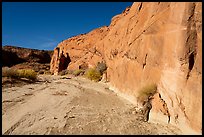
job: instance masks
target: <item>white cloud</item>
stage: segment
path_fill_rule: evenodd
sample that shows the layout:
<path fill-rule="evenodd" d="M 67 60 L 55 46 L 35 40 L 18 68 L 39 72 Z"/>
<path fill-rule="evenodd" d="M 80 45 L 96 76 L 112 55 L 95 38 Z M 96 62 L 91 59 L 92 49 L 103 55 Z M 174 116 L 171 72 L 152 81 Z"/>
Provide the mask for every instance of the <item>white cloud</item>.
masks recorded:
<path fill-rule="evenodd" d="M 58 42 L 56 41 L 48 41 L 43 43 L 39 46 L 42 48 L 52 48 L 53 46 L 53 48 L 57 46 Z"/>
<path fill-rule="evenodd" d="M 56 47 L 59 42 L 53 39 L 44 37 L 41 37 L 42 41 L 42 42 L 43 43 L 38 46 L 42 49 L 50 49 L 48 50 L 52 49 L 52 50 Z"/>

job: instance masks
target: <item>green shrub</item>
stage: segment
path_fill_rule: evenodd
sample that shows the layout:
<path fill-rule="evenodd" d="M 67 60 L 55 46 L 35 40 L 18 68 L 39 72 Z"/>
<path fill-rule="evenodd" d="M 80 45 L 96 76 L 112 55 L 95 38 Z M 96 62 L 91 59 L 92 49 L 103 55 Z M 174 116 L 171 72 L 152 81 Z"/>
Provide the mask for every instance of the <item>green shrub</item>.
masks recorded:
<path fill-rule="evenodd" d="M 104 71 L 105 72 L 107 69 L 107 67 L 105 63 L 103 62 L 98 62 L 97 67 L 96 65 L 96 70 L 100 72 L 102 75 Z"/>
<path fill-rule="evenodd" d="M 85 71 L 83 69 L 79 69 L 74 71 L 73 70 L 73 75 L 76 76 L 83 75 Z"/>
<path fill-rule="evenodd" d="M 150 84 L 148 85 L 147 85 L 139 90 L 138 95 L 138 101 L 142 102 L 146 100 L 151 96 L 152 96 L 156 93 L 157 89 L 157 85 L 155 84 Z"/>
<path fill-rule="evenodd" d="M 18 74 L 18 77 L 21 78 L 26 78 L 32 80 L 36 80 L 37 78 L 37 74 L 34 70 L 30 69 L 19 69 L 21 70 L 17 70 Z"/>
<path fill-rule="evenodd" d="M 97 82 L 101 80 L 102 79 L 102 75 L 98 70 L 91 68 L 92 69 L 88 69 L 85 74 L 85 75 L 88 79 L 93 80 Z"/>

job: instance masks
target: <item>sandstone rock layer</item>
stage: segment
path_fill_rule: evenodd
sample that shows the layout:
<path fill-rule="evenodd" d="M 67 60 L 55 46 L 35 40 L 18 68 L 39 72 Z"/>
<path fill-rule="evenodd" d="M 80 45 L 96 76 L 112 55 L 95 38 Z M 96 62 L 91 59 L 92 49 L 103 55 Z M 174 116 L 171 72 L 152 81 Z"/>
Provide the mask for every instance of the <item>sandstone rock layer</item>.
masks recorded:
<path fill-rule="evenodd" d="M 8 66 L 10 67 L 17 64 L 25 62 L 29 62 L 30 63 L 35 62 L 43 64 L 48 63 L 50 63 L 51 58 L 53 53 L 53 51 L 41 50 L 25 48 L 13 46 L 7 46 L 7 45 L 2 47 L 3 67 L 4 66 Z"/>
<path fill-rule="evenodd" d="M 36 71 L 37 72 L 41 71 L 45 71 L 49 72 L 50 67 L 49 63 L 50 63 L 53 52 L 54 51 L 42 50 L 32 49 L 19 47 L 13 46 L 7 46 L 7 45 L 2 47 L 2 67 L 11 67 L 15 69 L 32 69 Z"/>
<path fill-rule="evenodd" d="M 107 77 L 112 88 L 119 93 L 124 95 L 129 99 L 137 104 L 137 95 L 139 90 L 147 84 L 157 83 L 157 93 L 152 101 L 153 107 L 150 113 L 150 122 L 163 122 L 175 124 L 181 128 L 187 134 L 196 132 L 201 134 L 202 128 L 202 3 L 200 2 L 144 2 L 136 2 L 129 8 L 125 9 L 123 13 L 113 17 L 110 25 L 94 30 L 89 33 L 70 38 L 60 43 L 55 50 L 51 63 L 51 72 L 57 74 L 59 70 L 61 54 L 70 58 L 70 62 L 67 67 L 62 69 L 78 69 L 80 65 L 85 64 L 89 67 L 93 67 L 98 62 L 104 60 L 108 66 L 107 73 Z M 165 104 L 165 109 L 163 104 Z"/>

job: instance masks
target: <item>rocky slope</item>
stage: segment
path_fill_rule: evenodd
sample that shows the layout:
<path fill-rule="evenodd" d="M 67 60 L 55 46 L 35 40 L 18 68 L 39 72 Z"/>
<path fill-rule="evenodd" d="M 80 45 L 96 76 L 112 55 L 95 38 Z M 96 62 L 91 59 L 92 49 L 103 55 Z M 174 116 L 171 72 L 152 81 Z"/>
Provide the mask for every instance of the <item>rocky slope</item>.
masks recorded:
<path fill-rule="evenodd" d="M 50 69 L 49 65 L 53 52 L 53 51 L 40 50 L 34 49 L 25 48 L 13 46 L 3 46 L 2 49 L 2 57 L 3 61 L 2 65 L 5 66 L 21 69 L 22 68 L 30 68 L 35 70 L 36 71 L 45 70 L 49 70 Z"/>
<path fill-rule="evenodd" d="M 74 69 L 82 67 L 80 66 L 93 67 L 98 62 L 104 60 L 108 66 L 107 75 L 112 89 L 128 99 L 138 106 L 137 97 L 138 91 L 143 87 L 149 84 L 153 83 L 157 84 L 157 92 L 152 101 L 152 108 L 150 112 L 150 117 L 149 121 L 154 122 L 161 122 L 174 124 L 181 128 L 186 133 L 201 133 L 202 129 L 202 56 L 202 3 L 198 2 L 184 2 L 180 3 L 168 2 L 154 2 L 150 3 L 140 2 L 135 2 L 130 8 L 126 8 L 123 13 L 113 17 L 111 23 L 108 27 L 104 27 L 91 31 L 90 33 L 70 38 L 62 42 L 55 48 L 51 63 L 51 72 L 55 74 L 64 69 Z"/>

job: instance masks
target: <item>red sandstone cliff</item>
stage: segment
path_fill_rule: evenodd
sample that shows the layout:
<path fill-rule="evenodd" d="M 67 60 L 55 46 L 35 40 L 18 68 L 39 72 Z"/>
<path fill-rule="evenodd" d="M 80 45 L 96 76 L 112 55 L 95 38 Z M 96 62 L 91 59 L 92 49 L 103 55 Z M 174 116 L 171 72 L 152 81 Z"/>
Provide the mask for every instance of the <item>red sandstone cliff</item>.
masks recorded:
<path fill-rule="evenodd" d="M 59 74 L 57 73 L 62 70 L 67 68 L 73 70 L 73 69 L 77 69 L 81 66 L 85 66 L 89 67 L 93 66 L 98 62 L 102 61 L 103 58 L 102 53 L 96 50 L 95 46 L 96 42 L 102 40 L 106 35 L 109 31 L 109 28 L 105 26 L 100 28 L 99 28 L 92 31 L 87 34 L 82 34 L 68 39 L 63 41 L 60 43 L 58 45 L 54 50 L 54 54 L 51 61 L 51 72 L 55 74 Z M 65 58 L 65 60 L 68 60 L 68 62 L 63 62 L 60 60 L 64 60 L 61 58 Z M 64 54 L 64 57 L 60 57 L 63 56 Z"/>
<path fill-rule="evenodd" d="M 108 67 L 107 73 L 110 84 L 113 89 L 127 98 L 137 104 L 137 94 L 139 89 L 147 84 L 156 83 L 158 88 L 157 93 L 152 102 L 153 107 L 150 113 L 150 121 L 155 122 L 169 122 L 178 126 L 186 133 L 194 133 L 190 129 L 201 133 L 202 127 L 202 54 L 202 3 L 196 2 L 184 2 L 180 3 L 174 2 L 155 2 L 151 3 L 139 2 L 135 2 L 131 7 L 126 9 L 123 13 L 113 17 L 111 23 L 108 27 L 104 27 L 91 31 L 90 33 L 70 38 L 62 42 L 55 48 L 51 63 L 51 72 L 56 74 L 63 69 L 75 69 L 81 66 L 93 67 L 98 61 L 105 60 Z"/>

